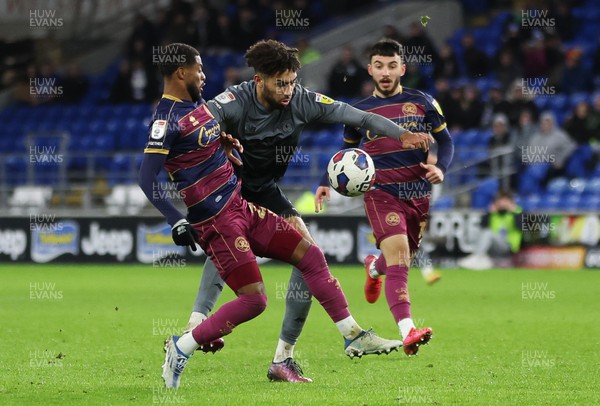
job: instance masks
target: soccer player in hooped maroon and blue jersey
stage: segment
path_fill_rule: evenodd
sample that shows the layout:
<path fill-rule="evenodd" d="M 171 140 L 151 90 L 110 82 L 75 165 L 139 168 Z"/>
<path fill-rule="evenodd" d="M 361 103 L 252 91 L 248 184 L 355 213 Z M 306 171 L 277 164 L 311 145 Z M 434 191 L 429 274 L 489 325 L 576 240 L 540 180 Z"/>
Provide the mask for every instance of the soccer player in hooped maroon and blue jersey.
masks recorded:
<path fill-rule="evenodd" d="M 397 141 L 365 130 L 346 126 L 344 134 L 344 148 L 356 147 L 362 143 L 362 147 L 373 159 L 377 171 L 374 186 L 364 194 L 365 210 L 382 256 L 369 255 L 365 260 L 367 275 L 365 290 L 367 301 L 373 303 L 378 299 L 382 289 L 381 275 L 386 275 L 385 292 L 389 307 L 403 337 L 404 352 L 408 355 L 416 354 L 420 345 L 428 342 L 432 335 L 431 328 L 417 329 L 413 323 L 407 283 L 409 265 L 418 248 L 429 217 L 430 185 L 441 183 L 453 157 L 454 147 L 441 109 L 436 100 L 429 95 L 418 90 L 401 87 L 400 80 L 405 71 L 402 46 L 394 40 L 381 40 L 372 47 L 368 69 L 376 88 L 373 95 L 357 103 L 356 108 L 384 116 L 413 132 L 430 132 L 438 144 L 438 158 L 436 164 L 427 164 L 428 151 L 417 149 L 403 150 Z M 315 198 L 315 210 L 320 211 L 323 198 L 329 198 L 329 187 L 322 181 Z"/>
<path fill-rule="evenodd" d="M 140 186 L 148 198 L 165 217 L 172 228 L 175 244 L 195 247 L 197 242 L 214 262 L 223 280 L 236 293 L 237 298 L 225 304 L 195 328 L 181 336 L 171 336 L 167 344 L 162 376 L 168 388 L 177 388 L 184 368 L 195 349 L 203 349 L 230 332 L 238 325 L 263 313 L 267 303 L 264 286 L 255 255 L 281 260 L 296 266 L 301 272 L 312 294 L 322 305 L 345 339 L 345 353 L 351 357 L 365 354 L 386 353 L 399 348 L 402 343 L 397 340 L 384 340 L 371 331 L 365 331 L 358 325 L 349 312 L 346 299 L 337 280 L 331 275 L 321 250 L 306 239 L 281 217 L 262 207 L 248 202 L 240 196 L 240 182 L 236 176 L 230 159 L 236 161 L 232 149 L 244 150 L 236 139 L 221 132 L 220 126 L 200 96 L 205 79 L 200 55 L 194 48 L 184 44 L 173 44 L 165 48 L 171 53 L 159 67 L 165 82 L 164 93 L 153 118 L 140 172 Z M 157 177 L 163 167 L 175 183 L 188 209 L 187 217 L 180 213 L 172 204 Z"/>

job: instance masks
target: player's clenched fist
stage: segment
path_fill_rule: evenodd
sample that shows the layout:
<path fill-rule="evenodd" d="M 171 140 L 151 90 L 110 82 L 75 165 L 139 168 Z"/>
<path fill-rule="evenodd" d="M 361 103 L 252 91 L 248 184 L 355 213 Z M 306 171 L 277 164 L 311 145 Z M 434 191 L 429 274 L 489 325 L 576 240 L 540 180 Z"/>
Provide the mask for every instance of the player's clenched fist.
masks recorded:
<path fill-rule="evenodd" d="M 433 138 L 430 134 L 426 133 L 413 133 L 408 131 L 400 135 L 400 140 L 402 143 L 403 149 L 421 149 L 428 152 L 430 144 L 435 142 Z"/>
<path fill-rule="evenodd" d="M 193 251 L 197 251 L 196 244 L 199 237 L 197 231 L 189 223 L 186 219 L 180 219 L 172 228 L 172 238 L 176 245 L 181 246 L 190 246 Z"/>

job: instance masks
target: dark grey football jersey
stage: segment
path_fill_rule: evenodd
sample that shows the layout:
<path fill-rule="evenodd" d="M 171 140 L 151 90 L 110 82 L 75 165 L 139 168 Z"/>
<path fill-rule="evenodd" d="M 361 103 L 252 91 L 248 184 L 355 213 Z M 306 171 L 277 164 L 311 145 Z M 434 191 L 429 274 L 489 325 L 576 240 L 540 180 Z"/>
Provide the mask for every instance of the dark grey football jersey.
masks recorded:
<path fill-rule="evenodd" d="M 209 109 L 224 130 L 239 139 L 244 148 L 243 158 L 242 180 L 244 187 L 254 191 L 260 191 L 283 176 L 288 164 L 298 145 L 300 135 L 306 125 L 311 122 L 336 123 L 365 128 L 382 135 L 386 135 L 397 139 L 404 130 L 391 121 L 381 116 L 359 110 L 345 103 L 337 102 L 324 95 L 311 91 L 297 84 L 290 103 L 285 109 L 269 110 L 258 101 L 256 94 L 256 82 L 251 81 L 230 87 L 208 103 Z M 331 145 L 341 145 L 341 138 L 331 139 Z"/>

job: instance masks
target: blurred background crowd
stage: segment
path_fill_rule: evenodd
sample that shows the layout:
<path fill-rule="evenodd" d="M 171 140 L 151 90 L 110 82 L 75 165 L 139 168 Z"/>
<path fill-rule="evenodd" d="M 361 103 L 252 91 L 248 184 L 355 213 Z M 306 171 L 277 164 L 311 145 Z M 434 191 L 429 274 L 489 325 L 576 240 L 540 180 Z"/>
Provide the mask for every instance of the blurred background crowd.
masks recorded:
<path fill-rule="evenodd" d="M 441 41 L 432 40 L 437 21 L 415 21 L 400 27 L 392 21 L 382 21 L 380 36 L 399 40 L 405 47 L 407 70 L 401 85 L 432 93 L 442 107 L 457 148 L 455 163 L 447 184 L 472 194 L 466 202 L 455 193 L 444 193 L 439 207 L 466 205 L 484 209 L 499 189 L 510 187 L 519 193 L 520 203 L 534 209 L 553 202 L 566 205 L 561 195 L 574 190 L 588 193 L 593 199 L 573 199 L 570 209 L 600 209 L 600 169 L 598 157 L 600 134 L 600 5 L 593 1 L 461 0 L 464 24 Z M 312 42 L 315 36 L 393 2 L 277 0 L 233 0 L 225 2 L 173 0 L 151 18 L 138 12 L 118 55 L 100 73 L 87 73 L 75 59 L 66 59 L 62 44 L 51 35 L 44 38 L 28 38 L 10 42 L 0 39 L 1 87 L 11 95 L 0 116 L 9 120 L 0 136 L 12 139 L 4 143 L 4 153 L 25 144 L 18 139 L 41 127 L 81 134 L 68 141 L 67 151 L 107 151 L 111 157 L 92 161 L 74 157 L 67 162 L 67 182 L 84 178 L 83 172 L 104 178 L 110 185 L 129 182 L 138 160 L 123 153 L 140 151 L 144 144 L 146 128 L 135 124 L 146 120 L 161 94 L 161 80 L 153 60 L 153 49 L 174 42 L 189 43 L 200 50 L 208 77 L 203 97 L 210 99 L 229 86 L 250 78 L 242 55 L 249 45 L 262 38 L 275 38 L 297 47 L 305 70 L 327 55 Z M 335 49 L 337 59 L 325 74 L 324 88 L 313 89 L 351 103 L 373 94 L 373 85 L 366 70 L 368 49 L 348 43 Z M 291 163 L 289 188 L 310 189 L 341 137 L 341 127 L 310 127 L 301 144 L 307 151 L 318 146 L 322 152 L 309 176 L 294 180 L 294 170 L 307 170 Z M 27 172 L 18 158 L 4 160 L 5 187 L 29 182 L 31 177 L 5 177 L 8 172 Z M 310 22 L 310 30 L 287 30 L 278 25 L 276 17 L 300 11 L 299 18 Z M 36 122 L 23 125 L 22 116 L 38 116 Z M 60 90 L 60 95 L 44 90 L 44 86 Z"/>

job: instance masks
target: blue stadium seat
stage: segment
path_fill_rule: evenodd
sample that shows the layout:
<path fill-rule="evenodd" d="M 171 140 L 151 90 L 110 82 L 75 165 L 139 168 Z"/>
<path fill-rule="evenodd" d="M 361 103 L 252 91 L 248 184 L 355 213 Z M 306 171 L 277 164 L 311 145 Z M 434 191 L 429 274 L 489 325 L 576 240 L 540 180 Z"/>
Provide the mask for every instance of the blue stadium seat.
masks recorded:
<path fill-rule="evenodd" d="M 541 199 L 540 195 L 536 194 L 526 196 L 521 199 L 521 206 L 523 210 L 523 211 L 527 212 L 532 211 L 536 211 L 540 205 Z"/>
<path fill-rule="evenodd" d="M 571 190 L 568 178 L 563 177 L 559 177 L 551 180 L 548 184 L 547 188 L 547 192 L 554 194 L 560 194 L 567 195 Z"/>
<path fill-rule="evenodd" d="M 581 145 L 576 149 L 568 159 L 565 168 L 565 173 L 570 177 L 581 177 L 583 178 L 591 176 L 591 172 L 589 167 L 591 162 L 594 158 L 594 152 L 593 148 L 589 145 Z"/>
<path fill-rule="evenodd" d="M 499 183 L 498 179 L 493 178 L 489 178 L 484 181 L 472 192 L 471 197 L 471 207 L 478 209 L 487 209 L 493 200 L 497 193 L 499 189 Z"/>
<path fill-rule="evenodd" d="M 552 111 L 556 113 L 556 111 L 562 111 L 568 108 L 567 103 L 568 105 L 568 96 L 563 94 L 558 94 L 558 93 L 549 98 L 548 96 L 548 101 L 547 108 L 551 109 Z"/>
<path fill-rule="evenodd" d="M 563 200 L 562 200 L 560 208 L 567 211 L 575 211 L 579 208 L 582 197 L 581 195 L 577 194 L 572 194 L 567 196 L 563 196 Z"/>
<path fill-rule="evenodd" d="M 541 182 L 544 178 L 550 169 L 550 166 L 545 164 L 539 164 L 537 165 L 531 165 L 527 167 L 519 178 L 519 183 L 518 188 L 519 194 L 524 195 L 536 194 L 541 192 Z"/>
<path fill-rule="evenodd" d="M 6 181 L 8 185 L 13 186 L 22 185 L 26 183 L 27 179 L 27 175 L 29 163 L 27 157 L 17 156 L 7 156 L 5 162 L 4 166 L 6 177 Z"/>
<path fill-rule="evenodd" d="M 549 210 L 558 210 L 561 204 L 562 196 L 559 194 L 548 193 L 543 195 L 538 205 L 538 209 Z"/>
<path fill-rule="evenodd" d="M 441 196 L 433 203 L 432 208 L 435 210 L 442 210 L 454 208 L 455 200 L 453 196 Z"/>
<path fill-rule="evenodd" d="M 585 199 L 582 198 L 579 205 L 579 210 L 586 211 L 596 211 L 600 210 L 600 195 L 595 195 L 595 196 Z"/>

